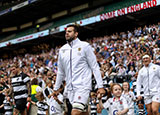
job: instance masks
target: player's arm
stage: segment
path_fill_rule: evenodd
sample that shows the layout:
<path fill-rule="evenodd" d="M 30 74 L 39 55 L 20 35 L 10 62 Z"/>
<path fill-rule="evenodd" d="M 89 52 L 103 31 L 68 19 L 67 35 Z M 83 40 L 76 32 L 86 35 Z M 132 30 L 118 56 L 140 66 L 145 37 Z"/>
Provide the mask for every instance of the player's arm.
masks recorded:
<path fill-rule="evenodd" d="M 31 85 L 30 80 L 27 84 L 28 94 L 29 98 L 31 95 Z"/>
<path fill-rule="evenodd" d="M 49 111 L 47 109 L 46 111 L 46 115 L 48 115 Z"/>
<path fill-rule="evenodd" d="M 99 107 L 102 109 L 104 109 L 102 101 L 102 99 L 99 99 Z"/>
<path fill-rule="evenodd" d="M 101 94 L 101 97 L 104 93 L 105 95 L 105 91 L 103 87 L 103 83 L 100 70 L 99 66 L 97 62 L 96 57 L 91 46 L 89 44 L 88 47 L 87 45 L 85 49 L 85 53 L 87 60 L 88 64 L 92 71 L 94 75 L 95 79 L 97 83 L 98 89 L 97 93 Z"/>
<path fill-rule="evenodd" d="M 11 98 L 14 99 L 13 87 L 12 86 L 9 88 L 9 91 L 8 96 L 9 94 Z"/>
<path fill-rule="evenodd" d="M 128 106 L 129 106 L 125 98 L 123 101 L 123 105 L 124 109 L 122 111 L 118 111 L 119 114 L 117 115 L 122 115 L 126 114 L 129 110 Z"/>
<path fill-rule="evenodd" d="M 54 88 L 54 94 L 57 95 L 58 95 L 58 89 L 59 89 L 61 85 L 63 80 L 64 80 L 65 75 L 63 63 L 61 62 L 63 62 L 61 58 L 61 50 L 60 50 L 58 58 L 58 70 L 57 74 L 56 81 Z"/>
<path fill-rule="evenodd" d="M 53 96 L 53 97 L 57 102 L 59 104 L 63 104 L 63 102 L 61 102 L 58 98 L 58 96 Z"/>
<path fill-rule="evenodd" d="M 27 87 L 28 92 L 28 96 L 27 101 L 31 101 L 31 85 L 30 78 L 27 74 L 23 73 L 22 74 L 22 78 Z"/>
<path fill-rule="evenodd" d="M 4 106 L 4 104 L 2 104 L 1 106 L 0 104 L 0 108 L 3 108 Z"/>
<path fill-rule="evenodd" d="M 33 101 L 31 101 L 32 104 L 37 106 L 35 102 Z"/>
<path fill-rule="evenodd" d="M 122 111 L 118 111 L 116 115 L 123 115 L 127 113 L 129 109 L 127 108 L 123 109 Z"/>
<path fill-rule="evenodd" d="M 140 96 L 141 89 L 141 85 L 142 81 L 141 70 L 138 74 L 137 80 L 137 84 L 136 87 L 138 100 L 141 100 L 142 98 L 141 94 Z"/>

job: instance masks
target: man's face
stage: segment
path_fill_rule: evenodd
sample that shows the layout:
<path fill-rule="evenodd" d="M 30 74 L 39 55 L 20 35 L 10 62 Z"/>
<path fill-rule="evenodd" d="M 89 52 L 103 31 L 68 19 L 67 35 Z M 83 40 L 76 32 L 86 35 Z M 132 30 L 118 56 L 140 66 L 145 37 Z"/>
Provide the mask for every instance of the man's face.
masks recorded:
<path fill-rule="evenodd" d="M 67 41 L 72 40 L 70 39 L 75 39 L 77 37 L 78 33 L 74 31 L 74 27 L 68 27 L 66 30 L 65 37 Z"/>
<path fill-rule="evenodd" d="M 144 109 L 144 104 L 138 104 L 138 108 L 140 109 Z"/>
<path fill-rule="evenodd" d="M 151 61 L 152 60 L 148 57 L 144 58 L 143 57 L 143 62 L 146 67 L 148 66 Z"/>
<path fill-rule="evenodd" d="M 11 72 L 15 75 L 16 75 L 18 70 L 17 69 L 16 67 L 12 67 L 11 70 Z"/>

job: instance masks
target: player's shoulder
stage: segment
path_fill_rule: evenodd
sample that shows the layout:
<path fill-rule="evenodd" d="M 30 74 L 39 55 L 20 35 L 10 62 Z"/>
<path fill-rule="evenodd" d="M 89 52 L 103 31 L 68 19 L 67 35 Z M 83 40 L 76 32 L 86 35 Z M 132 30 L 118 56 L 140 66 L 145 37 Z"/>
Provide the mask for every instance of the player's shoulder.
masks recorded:
<path fill-rule="evenodd" d="M 69 47 L 69 45 L 67 43 L 63 45 L 60 49 L 61 50 L 68 49 Z"/>
<path fill-rule="evenodd" d="M 160 66 L 156 64 L 152 63 L 152 65 L 150 65 L 154 68 L 152 69 L 156 68 L 155 69 L 157 68 L 160 69 Z"/>
<path fill-rule="evenodd" d="M 65 43 L 67 44 L 65 44 L 59 49 L 59 53 L 64 52 L 66 50 L 70 49 L 69 44 Z"/>
<path fill-rule="evenodd" d="M 84 47 L 88 47 L 90 44 L 88 42 L 84 41 L 80 41 L 81 45 Z"/>
<path fill-rule="evenodd" d="M 142 71 L 145 71 L 145 66 L 143 66 L 139 71 L 138 73 L 140 74 L 144 72 Z"/>

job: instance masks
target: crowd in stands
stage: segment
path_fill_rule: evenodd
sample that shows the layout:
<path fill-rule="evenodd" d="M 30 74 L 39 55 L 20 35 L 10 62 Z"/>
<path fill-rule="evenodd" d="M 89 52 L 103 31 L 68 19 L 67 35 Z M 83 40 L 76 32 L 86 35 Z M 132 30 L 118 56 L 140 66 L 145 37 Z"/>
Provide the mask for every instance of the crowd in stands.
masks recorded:
<path fill-rule="evenodd" d="M 135 89 L 135 85 L 136 79 L 138 72 L 143 65 L 142 62 L 142 56 L 145 54 L 149 54 L 152 59 L 152 63 L 160 65 L 160 23 L 151 25 L 142 27 L 135 28 L 133 31 L 122 32 L 120 33 L 115 33 L 111 35 L 107 35 L 102 37 L 95 37 L 92 39 L 86 39 L 91 45 L 97 57 L 97 60 L 100 67 L 103 79 L 104 86 L 108 91 L 113 82 L 119 83 L 125 87 L 124 82 L 130 83 L 132 91 L 135 93 L 133 97 L 136 101 Z M 70 109 L 66 109 L 67 104 L 63 105 L 65 101 L 64 102 L 65 96 L 65 90 L 64 92 L 65 82 L 62 86 L 60 95 L 56 98 L 52 95 L 53 91 L 54 84 L 56 79 L 57 67 L 57 62 L 58 54 L 60 47 L 52 48 L 47 44 L 42 44 L 34 47 L 35 52 L 41 51 L 41 54 L 30 54 L 26 52 L 26 49 L 22 49 L 21 52 L 16 52 L 16 57 L 9 59 L 1 59 L 0 62 L 0 113 L 4 113 L 4 108 L 3 104 L 5 99 L 4 98 L 7 94 L 5 89 L 10 88 L 10 81 L 11 65 L 18 62 L 19 69 L 29 76 L 31 81 L 32 91 L 31 95 L 32 97 L 32 106 L 28 111 L 32 112 L 32 114 L 37 111 L 34 105 L 40 105 L 35 103 L 44 100 L 48 104 L 44 105 L 45 110 L 46 112 L 47 108 L 50 113 L 55 113 L 52 111 L 57 111 L 61 113 Z M 90 95 L 90 100 L 89 104 L 91 115 L 95 115 L 97 113 L 101 113 L 102 111 L 99 101 L 96 97 L 96 84 L 93 78 L 93 88 Z M 139 106 L 139 114 L 144 113 L 143 105 L 143 101 L 138 102 Z M 106 102 L 106 100 L 112 95 L 106 95 L 102 99 L 102 103 Z M 37 87 L 35 91 L 33 91 L 33 86 Z M 26 54 L 23 56 L 18 55 L 24 53 Z M 133 104 L 134 108 L 137 103 L 133 102 L 135 105 Z"/>

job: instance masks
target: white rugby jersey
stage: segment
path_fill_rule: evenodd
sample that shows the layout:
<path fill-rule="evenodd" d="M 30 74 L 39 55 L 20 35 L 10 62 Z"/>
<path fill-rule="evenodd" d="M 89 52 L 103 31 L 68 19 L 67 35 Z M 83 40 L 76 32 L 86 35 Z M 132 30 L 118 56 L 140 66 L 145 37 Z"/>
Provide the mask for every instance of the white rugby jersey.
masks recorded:
<path fill-rule="evenodd" d="M 116 97 L 110 98 L 103 104 L 103 107 L 107 110 L 109 115 L 117 115 L 115 114 L 119 111 L 125 110 L 123 109 L 129 108 L 126 100 L 122 95 L 118 100 L 116 99 L 114 98 Z M 123 114 L 126 115 L 128 114 Z"/>
<path fill-rule="evenodd" d="M 77 38 L 74 40 L 69 44 L 68 43 L 63 46 L 62 47 L 59 52 L 58 61 L 58 69 L 56 82 L 54 88 L 54 90 L 58 90 L 59 89 L 61 84 L 62 84 L 62 80 L 66 80 L 67 91 L 68 90 L 76 90 L 80 88 L 87 89 L 91 90 L 91 83 L 92 79 L 91 77 L 93 72 L 96 81 L 97 83 L 98 88 L 103 88 L 103 83 L 101 75 L 99 66 L 97 62 L 96 57 L 91 46 L 90 47 L 89 43 L 81 41 Z"/>
<path fill-rule="evenodd" d="M 55 114 L 58 115 L 63 115 L 63 108 L 62 104 L 59 104 L 53 97 L 53 96 L 49 99 L 50 111 L 49 109 L 50 113 L 50 114 L 55 115 Z M 60 100 L 59 101 L 63 103 L 63 96 L 60 92 L 59 95 L 56 97 Z"/>
<path fill-rule="evenodd" d="M 122 96 L 126 99 L 128 106 L 129 104 L 129 112 L 128 110 L 129 115 L 134 115 L 134 110 L 133 112 L 134 106 L 134 102 L 136 99 L 134 93 L 131 91 L 127 92 L 129 93 L 124 93 L 123 91 Z"/>
<path fill-rule="evenodd" d="M 151 63 L 147 66 L 149 67 L 145 67 L 145 66 L 142 68 L 140 70 L 138 74 L 137 83 L 137 96 L 140 96 L 141 86 L 142 85 L 143 85 L 144 91 L 144 95 L 149 95 L 160 94 L 160 66 L 152 63 Z"/>
<path fill-rule="evenodd" d="M 134 100 L 136 100 L 134 93 L 131 91 L 127 92 L 129 93 L 124 93 L 123 91 L 122 96 L 126 99 L 128 106 L 129 104 L 129 108 L 134 108 Z"/>

